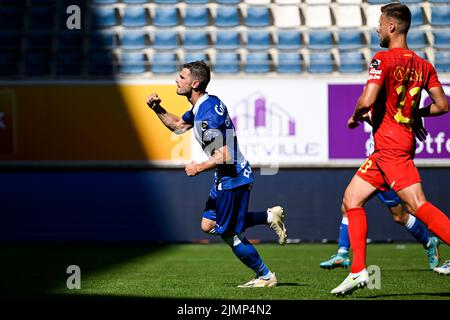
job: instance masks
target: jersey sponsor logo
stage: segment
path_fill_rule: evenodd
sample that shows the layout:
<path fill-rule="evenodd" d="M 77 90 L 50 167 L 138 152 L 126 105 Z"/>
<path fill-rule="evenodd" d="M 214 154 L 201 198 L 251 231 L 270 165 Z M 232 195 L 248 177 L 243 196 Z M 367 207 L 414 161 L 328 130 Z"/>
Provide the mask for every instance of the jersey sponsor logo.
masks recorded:
<path fill-rule="evenodd" d="M 217 105 L 215 105 L 215 108 L 214 108 L 217 114 L 220 114 L 218 115 L 223 116 L 225 111 L 225 107 L 221 102 L 219 106 Z"/>
<path fill-rule="evenodd" d="M 421 82 L 422 80 L 423 71 L 412 68 L 405 68 L 401 66 L 397 66 L 394 71 L 394 77 L 396 81 L 402 82 L 406 80 L 412 81 Z"/>
<path fill-rule="evenodd" d="M 382 74 L 382 70 L 381 69 L 377 69 L 373 67 L 371 67 L 369 71 L 369 80 L 378 80 L 380 79 Z"/>
<path fill-rule="evenodd" d="M 373 59 L 371 63 L 371 67 L 375 69 L 378 69 L 380 67 L 381 61 L 382 60 L 374 59 Z"/>

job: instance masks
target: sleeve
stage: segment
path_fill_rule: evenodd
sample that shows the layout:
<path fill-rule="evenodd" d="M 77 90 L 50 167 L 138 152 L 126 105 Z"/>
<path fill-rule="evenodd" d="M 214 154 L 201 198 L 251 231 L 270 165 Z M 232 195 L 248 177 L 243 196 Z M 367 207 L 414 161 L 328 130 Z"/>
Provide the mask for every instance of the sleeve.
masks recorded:
<path fill-rule="evenodd" d="M 368 78 L 367 83 L 374 83 L 383 86 L 385 78 L 387 72 L 386 67 L 386 61 L 383 61 L 381 52 L 377 52 L 373 58 L 370 64 L 369 69 L 369 74 Z"/>
<path fill-rule="evenodd" d="M 428 82 L 426 86 L 427 91 L 428 90 L 434 87 L 440 87 L 442 86 L 438 78 L 437 73 L 434 67 L 431 64 L 429 65 L 430 69 L 428 80 Z"/>
<path fill-rule="evenodd" d="M 182 119 L 185 123 L 193 125 L 194 123 L 194 115 L 192 111 L 192 109 L 183 114 Z"/>

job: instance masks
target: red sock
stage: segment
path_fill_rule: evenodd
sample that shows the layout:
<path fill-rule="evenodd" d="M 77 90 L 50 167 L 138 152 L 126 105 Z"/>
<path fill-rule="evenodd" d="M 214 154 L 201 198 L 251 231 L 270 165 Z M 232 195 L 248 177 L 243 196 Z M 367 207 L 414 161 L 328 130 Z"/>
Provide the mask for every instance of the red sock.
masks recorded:
<path fill-rule="evenodd" d="M 416 217 L 426 224 L 429 230 L 431 231 L 448 245 L 450 245 L 450 221 L 448 217 L 441 211 L 436 207 L 429 202 L 427 202 L 420 206 L 416 213 Z"/>
<path fill-rule="evenodd" d="M 349 222 L 348 227 L 350 242 L 353 252 L 353 260 L 351 270 L 352 273 L 357 273 L 365 269 L 366 251 L 367 224 L 366 214 L 363 208 L 359 207 L 346 210 Z"/>

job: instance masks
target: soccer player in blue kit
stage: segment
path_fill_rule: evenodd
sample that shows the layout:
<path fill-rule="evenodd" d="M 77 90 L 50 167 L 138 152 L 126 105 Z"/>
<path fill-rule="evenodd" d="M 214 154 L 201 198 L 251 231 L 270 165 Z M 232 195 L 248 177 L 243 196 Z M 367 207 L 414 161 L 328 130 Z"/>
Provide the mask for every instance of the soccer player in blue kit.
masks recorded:
<path fill-rule="evenodd" d="M 193 107 L 181 117 L 168 113 L 161 105 L 161 100 L 155 92 L 147 97 L 147 104 L 155 113 L 161 121 L 168 129 L 177 134 L 182 134 L 192 128 L 196 139 L 209 158 L 205 161 L 200 163 L 193 161 L 185 167 L 186 174 L 191 177 L 208 170 L 215 169 L 215 177 L 201 222 L 201 230 L 207 233 L 219 235 L 231 248 L 236 257 L 256 273 L 256 277 L 248 282 L 239 286 L 243 288 L 260 287 L 272 287 L 277 285 L 277 279 L 274 273 L 265 265 L 254 246 L 246 239 L 243 233 L 247 228 L 257 225 L 264 224 L 268 225 L 278 234 L 278 242 L 282 245 L 286 244 L 287 232 L 284 220 L 284 209 L 279 205 L 262 212 L 248 212 L 249 198 L 254 179 L 250 165 L 240 152 L 234 127 L 224 103 L 217 97 L 207 93 L 206 88 L 210 80 L 210 67 L 201 60 L 185 64 L 176 80 L 178 94 L 186 97 Z"/>

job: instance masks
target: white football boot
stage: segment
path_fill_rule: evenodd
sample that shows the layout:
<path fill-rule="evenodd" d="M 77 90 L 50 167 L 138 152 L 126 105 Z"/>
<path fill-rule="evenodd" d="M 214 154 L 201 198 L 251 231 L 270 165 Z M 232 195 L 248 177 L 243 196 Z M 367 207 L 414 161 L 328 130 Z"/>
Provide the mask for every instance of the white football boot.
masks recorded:
<path fill-rule="evenodd" d="M 275 273 L 271 273 L 270 276 L 266 277 L 261 277 L 253 279 L 246 283 L 237 287 L 241 288 L 247 288 L 266 287 L 273 287 L 277 285 L 277 279 L 275 275 Z"/>
<path fill-rule="evenodd" d="M 444 275 L 450 275 L 450 260 L 446 260 L 443 265 L 439 267 L 434 268 L 433 270 L 439 274 Z"/>
<path fill-rule="evenodd" d="M 331 292 L 331 294 L 339 295 L 343 295 L 350 294 L 354 291 L 359 288 L 363 288 L 368 285 L 369 280 L 369 276 L 366 268 L 358 273 L 350 273 L 347 277 L 338 287 L 334 288 Z"/>
<path fill-rule="evenodd" d="M 287 230 L 284 222 L 285 216 L 284 212 L 284 208 L 280 206 L 276 206 L 268 209 L 267 210 L 268 213 L 272 213 L 272 221 L 269 225 L 271 229 L 273 229 L 276 233 L 278 237 L 278 242 L 281 246 L 286 244 L 287 236 Z"/>

